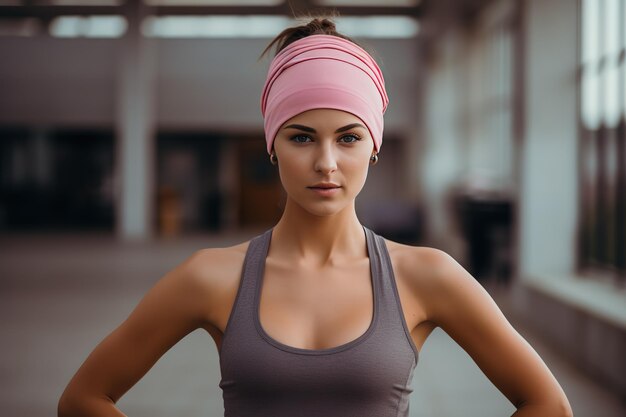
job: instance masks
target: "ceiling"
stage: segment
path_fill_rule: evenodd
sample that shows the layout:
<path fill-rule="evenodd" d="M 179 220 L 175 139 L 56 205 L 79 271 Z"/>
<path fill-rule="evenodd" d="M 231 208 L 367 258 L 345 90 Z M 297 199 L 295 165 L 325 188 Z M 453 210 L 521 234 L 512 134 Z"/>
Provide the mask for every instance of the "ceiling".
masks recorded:
<path fill-rule="evenodd" d="M 399 15 L 418 17 L 423 7 L 430 0 L 264 0 L 0 0 L 0 18 L 36 17 L 47 20 L 62 15 L 126 15 L 139 7 L 147 14 L 154 15 L 275 15 L 296 16 L 331 10 L 342 16 Z"/>

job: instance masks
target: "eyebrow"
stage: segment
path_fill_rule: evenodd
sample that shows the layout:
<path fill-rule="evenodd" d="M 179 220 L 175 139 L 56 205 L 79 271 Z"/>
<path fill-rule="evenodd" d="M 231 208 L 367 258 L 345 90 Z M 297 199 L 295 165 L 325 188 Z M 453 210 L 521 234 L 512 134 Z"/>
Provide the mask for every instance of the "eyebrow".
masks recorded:
<path fill-rule="evenodd" d="M 292 125 L 285 126 L 284 129 L 292 128 L 312 133 L 317 133 L 316 130 L 310 127 L 302 125 L 296 124 L 290 124 Z M 334 132 L 337 133 L 343 132 L 350 129 L 351 129 L 355 127 L 362 127 L 360 128 L 366 129 L 366 127 L 359 123 L 353 123 L 339 128 Z"/>

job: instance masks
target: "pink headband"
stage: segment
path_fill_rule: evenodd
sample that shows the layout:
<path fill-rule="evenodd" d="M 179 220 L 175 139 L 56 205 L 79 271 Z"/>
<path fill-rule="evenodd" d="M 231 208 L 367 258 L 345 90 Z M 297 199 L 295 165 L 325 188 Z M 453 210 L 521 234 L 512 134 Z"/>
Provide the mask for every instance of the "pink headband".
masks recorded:
<path fill-rule="evenodd" d="M 365 124 L 374 140 L 376 152 L 381 148 L 384 123 L 383 116 L 389 102 L 385 89 L 383 74 L 373 58 L 362 48 L 348 40 L 333 35 L 311 35 L 293 42 L 277 54 L 271 62 L 261 99 L 261 110 L 264 117 L 264 125 L 268 154 L 271 150 L 276 134 L 283 123 L 300 113 L 317 108 L 328 108 L 346 111 L 360 118 Z"/>

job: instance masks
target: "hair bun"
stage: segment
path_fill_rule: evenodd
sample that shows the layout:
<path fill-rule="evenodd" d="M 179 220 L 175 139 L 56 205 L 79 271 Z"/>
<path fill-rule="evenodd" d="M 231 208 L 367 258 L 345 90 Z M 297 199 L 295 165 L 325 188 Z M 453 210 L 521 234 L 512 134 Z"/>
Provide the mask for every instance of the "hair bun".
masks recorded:
<path fill-rule="evenodd" d="M 334 31 L 336 30 L 336 24 L 332 21 L 326 18 L 324 18 L 321 22 L 321 24 L 322 28 Z"/>
<path fill-rule="evenodd" d="M 326 33 L 331 33 L 336 32 L 336 27 L 335 23 L 331 20 L 327 18 L 319 19 L 321 18 L 314 18 L 305 26 L 312 34 L 321 32 Z"/>
<path fill-rule="evenodd" d="M 349 37 L 337 32 L 335 23 L 332 19 L 339 16 L 337 14 L 324 14 L 326 15 L 314 17 L 310 15 L 307 16 L 307 23 L 299 18 L 303 25 L 286 28 L 277 36 L 269 44 L 263 51 L 259 59 L 263 57 L 275 44 L 277 54 L 290 44 L 300 39 L 313 35 L 327 35 L 336 36 L 347 40 L 357 45 L 359 44 Z"/>

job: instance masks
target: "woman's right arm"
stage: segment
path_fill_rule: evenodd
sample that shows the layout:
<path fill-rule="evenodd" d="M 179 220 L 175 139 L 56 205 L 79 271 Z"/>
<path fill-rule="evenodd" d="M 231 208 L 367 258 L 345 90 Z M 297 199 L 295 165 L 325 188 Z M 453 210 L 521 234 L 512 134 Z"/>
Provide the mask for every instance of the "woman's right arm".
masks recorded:
<path fill-rule="evenodd" d="M 78 416 L 101 417 L 125 416 L 115 405 L 119 398 L 141 379 L 163 354 L 185 336 L 206 323 L 210 313 L 209 309 L 215 300 L 211 300 L 213 281 L 209 272 L 212 259 L 217 259 L 213 249 L 204 249 L 195 253 L 160 279 L 144 296 L 124 322 L 100 342 L 90 354 L 67 385 L 58 403 L 58 417 L 71 417 Z"/>

